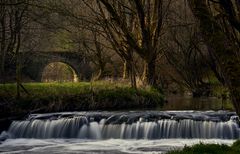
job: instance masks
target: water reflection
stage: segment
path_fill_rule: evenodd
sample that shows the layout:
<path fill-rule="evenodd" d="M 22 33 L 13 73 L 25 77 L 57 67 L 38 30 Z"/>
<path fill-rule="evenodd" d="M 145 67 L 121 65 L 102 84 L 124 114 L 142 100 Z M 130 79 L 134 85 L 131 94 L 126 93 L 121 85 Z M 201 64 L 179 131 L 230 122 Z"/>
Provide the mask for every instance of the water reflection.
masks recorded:
<path fill-rule="evenodd" d="M 166 100 L 167 100 L 163 107 L 161 107 L 161 110 L 203 110 L 201 111 L 210 110 L 229 110 L 234 111 L 233 107 L 230 100 L 226 100 L 222 101 L 223 100 L 215 97 L 211 97 L 195 98 L 188 96 L 182 96 L 170 95 L 172 96 L 167 96 Z"/>

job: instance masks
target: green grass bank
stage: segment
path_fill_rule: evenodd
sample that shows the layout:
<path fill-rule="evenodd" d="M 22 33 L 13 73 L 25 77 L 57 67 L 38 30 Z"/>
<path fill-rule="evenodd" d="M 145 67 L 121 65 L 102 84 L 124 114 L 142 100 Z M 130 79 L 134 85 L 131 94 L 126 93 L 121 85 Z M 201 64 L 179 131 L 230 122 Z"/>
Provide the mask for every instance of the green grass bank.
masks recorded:
<path fill-rule="evenodd" d="M 97 82 L 90 82 L 68 83 L 26 83 L 22 85 L 27 89 L 28 93 L 21 91 L 21 98 L 17 100 L 16 97 L 16 84 L 0 84 L 0 102 L 1 108 L 0 117 L 9 116 L 9 113 L 34 112 L 49 112 L 72 111 L 77 111 L 100 110 L 120 110 L 137 109 L 152 108 L 163 104 L 163 96 L 160 92 L 155 89 L 150 87 L 140 88 L 136 90 L 131 88 L 129 84 L 118 82 L 99 81 Z"/>
<path fill-rule="evenodd" d="M 184 147 L 184 149 L 177 151 L 173 151 L 166 153 L 169 154 L 240 154 L 240 140 L 238 140 L 231 146 L 226 145 L 210 144 L 198 144 L 191 147 Z"/>

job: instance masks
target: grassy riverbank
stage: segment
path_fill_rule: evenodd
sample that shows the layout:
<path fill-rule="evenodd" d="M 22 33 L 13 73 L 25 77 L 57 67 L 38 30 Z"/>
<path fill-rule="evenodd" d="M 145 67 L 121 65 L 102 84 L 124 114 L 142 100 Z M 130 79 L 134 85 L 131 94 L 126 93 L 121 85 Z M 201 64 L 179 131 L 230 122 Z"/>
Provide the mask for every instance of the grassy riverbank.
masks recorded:
<path fill-rule="evenodd" d="M 130 85 L 125 83 L 115 82 L 100 81 L 98 82 L 91 82 L 67 83 L 27 83 L 22 85 L 27 89 L 28 93 L 21 91 L 21 97 L 18 101 L 16 98 L 16 84 L 0 84 L 0 93 L 1 111 L 0 115 L 3 116 L 9 113 L 25 111 L 46 112 L 71 111 L 96 110 L 119 110 L 136 109 L 151 108 L 163 104 L 163 95 L 155 89 L 150 87 L 140 88 L 136 90 L 130 87 Z"/>
<path fill-rule="evenodd" d="M 198 144 L 191 147 L 186 147 L 182 150 L 178 151 L 173 151 L 166 153 L 169 154 L 240 154 L 240 140 L 238 140 L 231 146 L 224 145 L 210 144 Z"/>

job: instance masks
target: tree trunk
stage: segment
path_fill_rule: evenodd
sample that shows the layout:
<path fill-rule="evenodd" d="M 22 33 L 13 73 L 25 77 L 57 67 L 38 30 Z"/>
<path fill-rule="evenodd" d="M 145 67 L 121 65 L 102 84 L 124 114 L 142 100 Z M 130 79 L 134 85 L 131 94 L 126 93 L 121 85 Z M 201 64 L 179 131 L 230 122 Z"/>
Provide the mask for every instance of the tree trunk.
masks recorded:
<path fill-rule="evenodd" d="M 123 79 L 127 79 L 129 76 L 129 65 L 127 61 L 128 60 L 124 60 L 123 67 Z"/>
<path fill-rule="evenodd" d="M 0 64 L 1 62 L 0 66 L 1 64 L 0 68 L 1 66 L 0 70 L 1 68 L 0 73 L 0 83 L 4 83 L 5 79 L 5 59 L 6 55 L 5 46 L 6 37 L 5 32 L 6 34 L 5 23 L 6 25 L 5 20 L 5 15 L 3 12 L 1 20 L 1 32 L 2 30 L 1 35 L 2 33 L 1 38 L 0 47 L 1 45 L 0 51 L 1 49 L 0 54 L 1 61 Z M 1 9 L 3 9 L 2 7 Z"/>
<path fill-rule="evenodd" d="M 94 77 L 94 81 L 96 81 L 102 78 L 102 76 L 103 72 L 102 74 L 103 70 L 100 68 L 98 71 L 97 75 Z"/>
<path fill-rule="evenodd" d="M 0 83 L 4 83 L 5 81 L 5 53 L 4 53 L 0 54 L 1 58 L 2 56 L 0 67 L 1 67 L 0 70 L 1 68 L 0 73 Z"/>
<path fill-rule="evenodd" d="M 131 84 L 132 88 L 137 89 L 136 77 L 136 73 L 135 68 L 132 60 L 130 63 L 129 61 L 129 75 L 130 73 Z"/>
<path fill-rule="evenodd" d="M 20 56 L 19 52 L 20 44 L 20 35 L 19 33 L 18 39 L 18 43 L 16 51 L 16 76 L 17 90 L 17 97 L 16 95 L 17 99 L 20 99 L 21 95 L 20 92 L 21 78 L 21 67 Z"/>
<path fill-rule="evenodd" d="M 94 80 L 99 80 L 103 78 L 104 77 L 105 67 L 105 63 L 99 63 L 98 73 L 94 78 Z"/>
<path fill-rule="evenodd" d="M 208 45 L 213 49 L 212 51 L 216 58 L 220 67 L 220 69 L 223 74 L 226 84 L 228 87 L 230 91 L 232 99 L 232 101 L 238 115 L 240 115 L 240 66 L 240 61 L 236 54 L 236 51 L 238 51 L 238 47 L 232 42 L 230 41 L 221 29 L 220 25 L 217 23 L 212 14 L 209 10 L 206 1 L 200 0 L 189 0 L 189 3 L 195 16 L 199 19 L 200 23 L 200 29 L 202 32 L 203 37 Z"/>
<path fill-rule="evenodd" d="M 134 65 L 133 59 L 129 58 L 131 59 L 126 59 L 124 60 L 123 73 L 123 79 L 130 79 L 131 85 L 132 88 L 137 89 L 136 78 L 136 73 Z"/>
<path fill-rule="evenodd" d="M 156 57 L 153 58 L 149 61 L 145 60 L 144 65 L 143 75 L 142 79 L 144 83 L 151 86 L 155 86 L 156 84 L 156 71 L 155 73 L 156 65 Z"/>

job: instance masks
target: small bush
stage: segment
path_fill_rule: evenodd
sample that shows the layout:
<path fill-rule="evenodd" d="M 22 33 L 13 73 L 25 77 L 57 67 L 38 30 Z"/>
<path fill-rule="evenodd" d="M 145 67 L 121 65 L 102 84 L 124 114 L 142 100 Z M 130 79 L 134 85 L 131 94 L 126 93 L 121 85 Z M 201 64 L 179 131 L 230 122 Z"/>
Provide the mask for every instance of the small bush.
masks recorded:
<path fill-rule="evenodd" d="M 227 145 L 209 144 L 202 144 L 202 143 L 194 145 L 195 146 L 189 147 L 185 147 L 181 150 L 177 151 L 171 151 L 166 154 L 239 154 L 240 152 L 240 141 L 236 141 L 231 147 Z"/>

